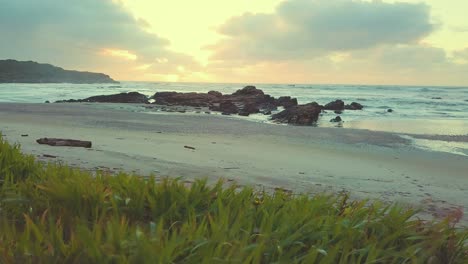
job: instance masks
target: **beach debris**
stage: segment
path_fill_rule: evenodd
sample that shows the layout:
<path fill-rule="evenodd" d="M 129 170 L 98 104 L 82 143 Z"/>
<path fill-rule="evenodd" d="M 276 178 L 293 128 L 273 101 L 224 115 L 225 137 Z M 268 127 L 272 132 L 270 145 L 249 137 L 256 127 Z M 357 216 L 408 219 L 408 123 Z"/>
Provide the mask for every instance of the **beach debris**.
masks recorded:
<path fill-rule="evenodd" d="M 340 116 L 336 116 L 336 117 L 330 120 L 330 122 L 342 122 L 343 121 Z"/>
<path fill-rule="evenodd" d="M 345 110 L 345 105 L 343 101 L 341 100 L 336 100 L 327 104 L 323 107 L 326 110 L 336 110 L 340 111 Z"/>
<path fill-rule="evenodd" d="M 184 146 L 184 148 L 194 150 L 196 150 L 196 148 L 189 146 Z"/>
<path fill-rule="evenodd" d="M 50 138 L 41 138 L 35 141 L 40 144 L 44 144 L 52 146 L 63 146 L 78 147 L 91 148 L 93 142 L 89 141 L 85 141 L 70 139 Z"/>
<path fill-rule="evenodd" d="M 227 167 L 222 169 L 229 170 L 236 170 L 241 168 L 238 167 Z"/>
<path fill-rule="evenodd" d="M 26 134 L 22 134 L 21 137 L 28 137 L 30 135 Z"/>
<path fill-rule="evenodd" d="M 361 110 L 363 109 L 363 105 L 360 104 L 356 102 L 352 102 L 351 104 L 347 105 L 345 105 L 345 109 L 348 110 Z"/>
<path fill-rule="evenodd" d="M 57 158 L 57 156 L 47 154 L 43 154 L 42 157 L 51 158 Z"/>
<path fill-rule="evenodd" d="M 322 110 L 322 106 L 315 102 L 309 104 L 293 106 L 288 108 L 283 111 L 272 116 L 272 120 L 280 123 L 284 123 L 296 125 L 312 125 L 317 121 Z"/>

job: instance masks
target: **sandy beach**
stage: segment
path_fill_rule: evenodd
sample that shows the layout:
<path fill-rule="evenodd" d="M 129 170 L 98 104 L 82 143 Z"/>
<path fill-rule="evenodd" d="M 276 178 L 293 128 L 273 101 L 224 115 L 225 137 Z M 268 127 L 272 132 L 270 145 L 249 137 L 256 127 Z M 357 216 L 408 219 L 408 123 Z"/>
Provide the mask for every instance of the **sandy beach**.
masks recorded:
<path fill-rule="evenodd" d="M 283 188 L 298 193 L 309 193 L 349 191 L 352 197 L 378 199 L 391 202 L 399 202 L 422 208 L 427 215 L 442 216 L 460 207 L 465 215 L 462 223 L 466 225 L 468 209 L 468 157 L 440 152 L 429 152 L 413 147 L 408 140 L 396 134 L 363 130 L 333 128 L 301 127 L 257 123 L 240 119 L 204 114 L 159 113 L 151 114 L 140 112 L 143 107 L 139 105 L 105 104 L 32 104 L 0 103 L 0 130 L 9 142 L 21 144 L 23 152 L 35 155 L 42 161 L 61 162 L 85 169 L 93 170 L 98 169 L 114 172 L 123 171 L 146 175 L 181 177 L 188 181 L 205 177 L 214 180 L 219 178 L 268 189 Z M 39 145 L 35 140 L 44 137 L 68 138 L 93 141 L 92 149 Z M 44 157 L 51 154 L 57 158 Z"/>

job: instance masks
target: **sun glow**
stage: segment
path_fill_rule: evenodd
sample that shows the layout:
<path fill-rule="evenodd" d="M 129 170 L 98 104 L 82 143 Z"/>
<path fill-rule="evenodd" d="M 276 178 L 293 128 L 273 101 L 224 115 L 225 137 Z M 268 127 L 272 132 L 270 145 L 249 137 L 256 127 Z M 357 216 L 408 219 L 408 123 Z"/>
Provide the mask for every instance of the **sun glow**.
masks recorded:
<path fill-rule="evenodd" d="M 138 59 L 138 55 L 134 54 L 127 50 L 115 49 L 110 48 L 106 48 L 101 50 L 100 54 L 106 56 L 116 57 L 128 60 L 130 60 L 134 61 Z"/>

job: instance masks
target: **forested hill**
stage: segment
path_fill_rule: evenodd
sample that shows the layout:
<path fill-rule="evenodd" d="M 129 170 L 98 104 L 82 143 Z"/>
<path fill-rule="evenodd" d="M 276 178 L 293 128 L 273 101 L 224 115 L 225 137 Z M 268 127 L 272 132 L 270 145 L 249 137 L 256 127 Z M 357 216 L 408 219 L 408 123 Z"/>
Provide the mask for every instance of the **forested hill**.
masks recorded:
<path fill-rule="evenodd" d="M 63 69 L 49 64 L 43 64 L 31 61 L 0 60 L 0 83 L 76 83 L 80 84 L 91 83 L 118 83 L 107 75 L 102 73 L 84 72 Z"/>

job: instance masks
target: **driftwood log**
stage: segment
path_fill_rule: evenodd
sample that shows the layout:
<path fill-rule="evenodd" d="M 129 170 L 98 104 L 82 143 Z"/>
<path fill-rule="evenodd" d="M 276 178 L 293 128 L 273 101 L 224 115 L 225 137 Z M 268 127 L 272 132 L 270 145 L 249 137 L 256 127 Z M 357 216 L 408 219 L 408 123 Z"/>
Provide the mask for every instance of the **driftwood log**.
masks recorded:
<path fill-rule="evenodd" d="M 69 139 L 49 138 L 41 138 L 35 141 L 40 144 L 44 144 L 52 146 L 65 146 L 78 147 L 91 148 L 93 142 L 89 141 L 85 141 Z"/>

